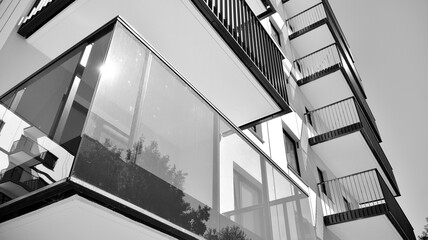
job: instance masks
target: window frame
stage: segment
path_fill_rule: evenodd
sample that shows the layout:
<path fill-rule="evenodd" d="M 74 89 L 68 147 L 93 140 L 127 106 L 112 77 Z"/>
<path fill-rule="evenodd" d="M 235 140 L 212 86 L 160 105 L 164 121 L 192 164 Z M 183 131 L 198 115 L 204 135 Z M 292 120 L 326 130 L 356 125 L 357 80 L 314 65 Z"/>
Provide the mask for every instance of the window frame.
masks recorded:
<path fill-rule="evenodd" d="M 279 31 L 271 20 L 269 20 L 270 25 L 272 30 L 270 36 L 271 34 L 272 39 L 274 39 L 274 41 L 279 45 L 277 46 L 282 46 L 281 41 L 280 31 Z"/>
<path fill-rule="evenodd" d="M 287 167 L 299 176 L 301 176 L 300 166 L 299 161 L 297 150 L 297 142 L 289 135 L 285 129 L 283 129 L 283 135 L 285 151 L 287 164 Z M 288 157 L 287 157 L 289 153 L 287 153 L 287 145 L 286 138 L 293 146 L 294 155 L 295 161 L 296 169 L 291 165 Z"/>
<path fill-rule="evenodd" d="M 248 128 L 253 135 L 261 142 L 264 143 L 263 136 L 262 128 L 261 124 L 256 124 L 258 125 L 254 125 Z"/>
<path fill-rule="evenodd" d="M 325 181 L 325 175 L 324 171 L 323 171 L 318 167 L 317 166 L 317 171 L 319 182 L 320 183 L 324 183 Z M 320 189 L 321 193 L 323 193 L 327 196 L 329 196 L 327 192 L 327 189 L 325 184 L 322 184 Z"/>

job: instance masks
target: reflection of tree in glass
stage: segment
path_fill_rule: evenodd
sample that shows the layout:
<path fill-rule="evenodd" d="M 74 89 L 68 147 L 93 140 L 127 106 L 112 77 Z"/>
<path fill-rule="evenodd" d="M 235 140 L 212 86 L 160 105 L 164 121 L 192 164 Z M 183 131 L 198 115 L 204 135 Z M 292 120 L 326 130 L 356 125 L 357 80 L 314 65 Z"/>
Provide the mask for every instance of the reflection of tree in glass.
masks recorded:
<path fill-rule="evenodd" d="M 132 149 L 126 149 L 126 159 L 128 163 L 132 164 L 136 164 L 145 169 L 149 171 L 162 179 L 179 188 L 182 189 L 187 173 L 183 173 L 181 170 L 177 170 L 175 165 L 170 166 L 170 162 L 169 155 L 162 155 L 158 149 L 158 142 L 153 141 L 148 145 L 144 145 L 144 139 L 142 136 L 138 141 L 134 143 Z"/>
<path fill-rule="evenodd" d="M 153 141 L 149 144 L 144 144 L 144 138 L 140 138 L 131 149 L 124 150 L 117 147 L 108 139 L 102 144 L 96 140 L 84 135 L 82 139 L 74 170 L 74 175 L 81 179 L 143 208 L 174 223 L 199 235 L 203 235 L 207 228 L 206 223 L 210 217 L 210 207 L 200 203 L 196 209 L 191 207 L 189 202 L 184 201 L 185 194 L 181 189 L 184 183 L 186 174 L 179 170 L 177 170 L 175 165 L 171 166 L 169 156 L 161 154 L 158 148 L 158 144 Z M 120 157 L 124 155 L 123 159 Z"/>
<path fill-rule="evenodd" d="M 206 233 L 204 234 L 204 238 L 208 239 L 209 240 L 252 240 L 249 238 L 247 238 L 247 236 L 244 231 L 243 231 L 237 226 L 228 226 L 226 227 L 221 229 L 219 232 L 215 229 L 208 229 Z"/>

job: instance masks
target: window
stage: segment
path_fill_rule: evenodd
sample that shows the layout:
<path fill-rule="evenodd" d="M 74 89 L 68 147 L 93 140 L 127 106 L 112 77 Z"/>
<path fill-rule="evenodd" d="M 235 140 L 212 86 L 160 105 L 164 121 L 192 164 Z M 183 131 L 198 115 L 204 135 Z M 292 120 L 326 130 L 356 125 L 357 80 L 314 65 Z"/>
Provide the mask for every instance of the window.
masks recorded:
<path fill-rule="evenodd" d="M 265 231 L 263 222 L 262 221 L 263 217 L 262 198 L 262 184 L 256 179 L 244 170 L 235 164 L 234 165 L 234 182 L 235 212 L 233 216 L 234 221 L 245 227 L 260 236 L 263 236 Z"/>
<path fill-rule="evenodd" d="M 350 211 L 351 210 L 351 206 L 348 200 L 344 197 L 343 197 L 345 209 L 346 211 Z"/>
<path fill-rule="evenodd" d="M 251 127 L 250 128 L 251 132 L 261 141 L 263 142 L 263 137 L 261 124 L 257 124 L 259 125 L 255 125 Z"/>
<path fill-rule="evenodd" d="M 280 36 L 279 32 L 276 28 L 272 23 L 273 22 L 270 22 L 271 30 L 272 28 L 271 35 L 272 37 L 279 46 L 281 46 Z"/>
<path fill-rule="evenodd" d="M 296 142 L 291 139 L 287 133 L 283 129 L 283 136 L 285 144 L 286 157 L 289 168 L 290 168 L 294 171 L 300 176 L 300 171 L 298 161 L 297 153 Z"/>
<path fill-rule="evenodd" d="M 319 180 L 320 183 L 324 183 L 325 181 L 324 175 L 323 171 L 318 168 L 317 169 Z M 326 196 L 327 194 L 327 192 L 326 185 L 324 184 L 319 185 L 321 186 L 321 190 Z"/>
<path fill-rule="evenodd" d="M 311 114 L 309 114 L 310 110 L 309 112 L 308 108 L 305 107 L 305 110 L 307 118 L 305 119 L 307 119 L 307 123 L 309 123 L 312 127 L 313 125 L 313 123 Z"/>
<path fill-rule="evenodd" d="M 301 73 L 302 73 L 302 68 L 300 63 L 298 62 L 300 61 L 295 61 L 295 66 L 296 66 L 298 71 Z"/>
<path fill-rule="evenodd" d="M 6 123 L 2 120 L 0 120 L 0 133 L 3 128 L 5 124 Z M 1 2 L 0 1 L 0 3 L 1 3 Z"/>

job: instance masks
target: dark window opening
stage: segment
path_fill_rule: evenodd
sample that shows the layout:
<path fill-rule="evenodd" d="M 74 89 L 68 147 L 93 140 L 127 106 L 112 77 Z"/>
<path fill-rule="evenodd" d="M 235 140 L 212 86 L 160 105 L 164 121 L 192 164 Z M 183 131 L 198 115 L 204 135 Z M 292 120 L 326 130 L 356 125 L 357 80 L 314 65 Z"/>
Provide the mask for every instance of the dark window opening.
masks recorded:
<path fill-rule="evenodd" d="M 270 23 L 272 31 L 271 34 L 272 37 L 279 46 L 281 46 L 280 36 L 279 32 L 276 28 L 272 23 L 271 21 Z"/>
<path fill-rule="evenodd" d="M 305 110 L 307 118 L 305 119 L 307 119 L 307 123 L 308 123 L 312 126 L 313 126 L 313 122 L 312 117 L 309 110 L 305 107 Z"/>
<path fill-rule="evenodd" d="M 289 168 L 290 168 L 294 171 L 300 176 L 300 172 L 297 154 L 296 142 L 291 138 L 289 136 L 285 131 L 284 129 L 283 132 L 283 136 L 285 144 L 286 157 Z"/>
<path fill-rule="evenodd" d="M 321 184 L 321 191 L 326 195 L 327 195 L 327 191 L 326 186 L 324 182 L 325 182 L 324 174 L 323 171 L 318 168 L 317 169 L 319 180 L 319 181 Z"/>
<path fill-rule="evenodd" d="M 5 124 L 6 123 L 2 120 L 0 120 L 0 132 L 1 132 Z"/>
<path fill-rule="evenodd" d="M 343 198 L 345 209 L 346 211 L 350 211 L 351 210 L 351 206 L 348 200 L 344 197 Z"/>
<path fill-rule="evenodd" d="M 300 63 L 298 62 L 300 61 L 295 61 L 295 65 L 297 66 L 297 70 L 301 73 L 302 72 L 302 68 Z"/>
<path fill-rule="evenodd" d="M 255 125 L 249 128 L 252 133 L 261 141 L 263 142 L 263 136 L 261 124 L 257 124 L 259 125 Z"/>

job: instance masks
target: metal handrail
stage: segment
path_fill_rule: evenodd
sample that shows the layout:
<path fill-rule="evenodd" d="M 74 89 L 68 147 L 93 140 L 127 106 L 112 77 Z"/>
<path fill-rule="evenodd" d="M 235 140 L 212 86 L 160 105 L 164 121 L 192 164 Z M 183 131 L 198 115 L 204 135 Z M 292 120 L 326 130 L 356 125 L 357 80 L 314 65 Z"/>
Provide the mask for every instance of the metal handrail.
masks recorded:
<path fill-rule="evenodd" d="M 286 20 L 286 22 L 290 29 L 292 34 L 302 30 L 318 22 L 327 17 L 324 7 L 322 2 L 321 2 L 305 10 Z"/>
<path fill-rule="evenodd" d="M 239 45 L 246 54 L 285 101 L 287 98 L 285 83 L 286 81 L 282 61 L 285 57 L 282 51 L 265 29 L 255 14 L 244 0 L 236 0 L 232 1 L 226 0 L 197 0 L 204 3 L 221 23 L 230 35 Z"/>
<path fill-rule="evenodd" d="M 327 46 L 305 56 L 295 60 L 293 64 L 294 69 L 299 70 L 301 74 L 301 79 L 297 80 L 299 81 L 303 79 L 314 75 L 320 72 L 328 69 L 338 64 L 342 64 L 340 53 L 337 48 L 337 44 L 332 44 Z"/>
<path fill-rule="evenodd" d="M 353 97 L 351 97 L 340 101 L 309 112 L 305 114 L 308 121 L 311 125 L 315 135 L 316 136 L 330 132 L 345 127 L 355 124 L 360 122 L 360 118 L 357 106 Z"/>
<path fill-rule="evenodd" d="M 327 216 L 380 205 L 384 205 L 386 210 L 391 213 L 392 217 L 390 220 L 396 221 L 400 229 L 402 236 L 403 234 L 407 237 L 404 239 L 415 239 L 412 226 L 401 208 L 377 169 L 371 169 L 365 171 L 334 179 L 322 182 L 317 185 L 320 192 L 327 191 L 320 195 L 322 201 L 324 216 Z M 362 214 L 367 214 L 367 217 L 370 217 L 370 213 L 365 212 Z"/>
<path fill-rule="evenodd" d="M 382 204 L 386 204 L 384 192 L 389 191 L 389 188 L 384 189 L 381 185 L 382 179 L 375 168 L 369 170 L 323 182 L 318 184 L 319 190 L 327 189 L 327 193 L 321 195 L 321 199 L 324 200 L 323 208 L 324 216 L 332 215 L 340 213 L 374 206 Z"/>

